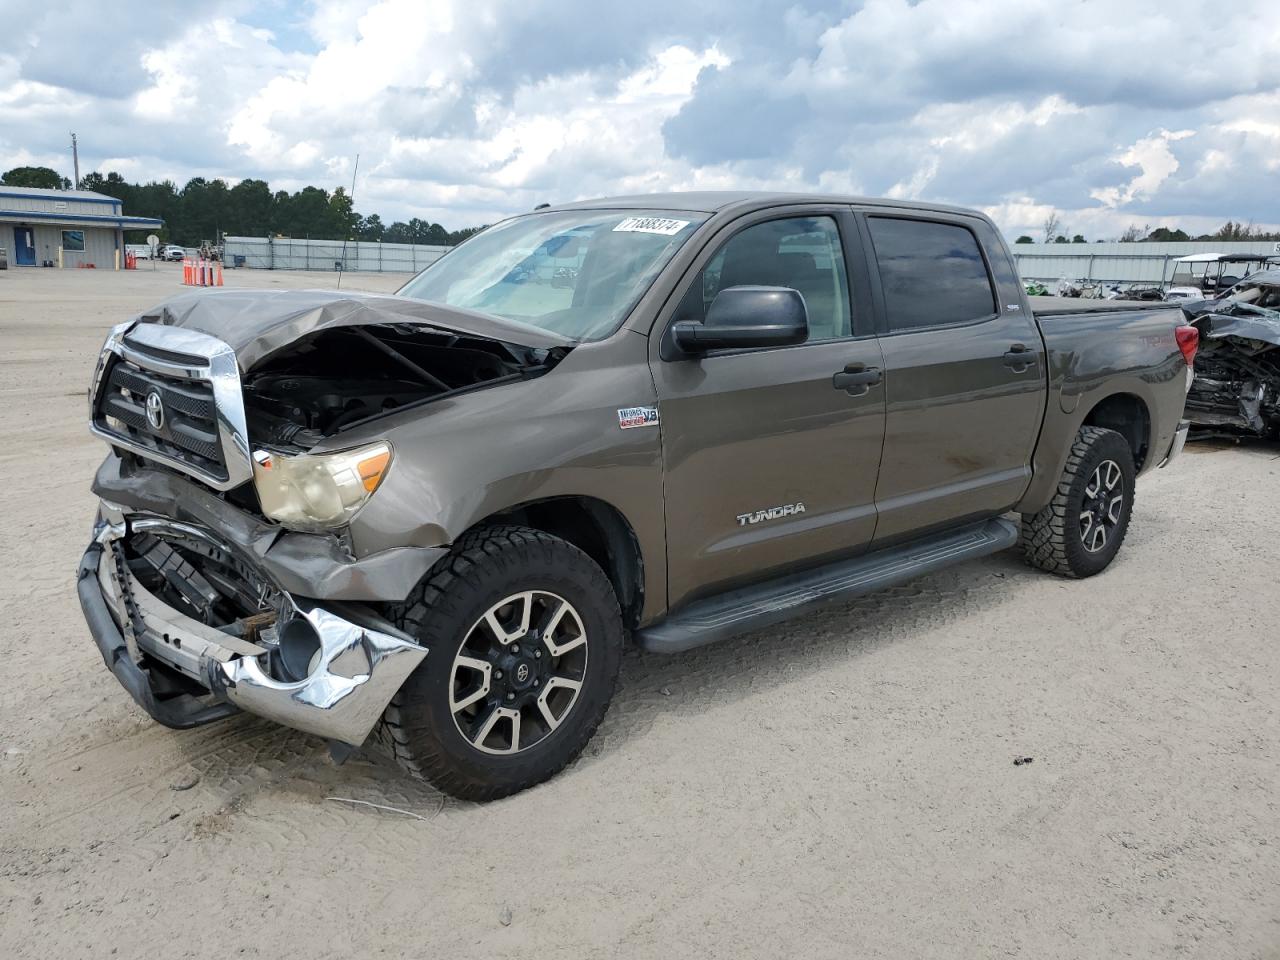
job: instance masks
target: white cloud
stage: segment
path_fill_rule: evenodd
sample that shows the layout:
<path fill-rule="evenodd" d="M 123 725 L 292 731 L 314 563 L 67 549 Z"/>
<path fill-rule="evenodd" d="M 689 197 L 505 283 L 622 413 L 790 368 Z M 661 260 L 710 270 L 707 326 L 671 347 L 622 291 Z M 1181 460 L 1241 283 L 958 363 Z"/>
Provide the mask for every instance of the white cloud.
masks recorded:
<path fill-rule="evenodd" d="M 1141 139 L 1125 150 L 1115 155 L 1114 159 L 1125 166 L 1140 168 L 1140 172 L 1125 185 L 1091 190 L 1090 195 L 1111 209 L 1129 203 L 1136 198 L 1148 198 L 1154 195 L 1162 183 L 1179 170 L 1179 162 L 1170 149 L 1170 144 L 1195 135 L 1195 130 L 1182 130 L 1175 132 L 1162 130 L 1152 136 Z"/>
<path fill-rule="evenodd" d="M 133 178 L 260 177 L 279 189 L 349 186 L 353 157 L 361 154 L 357 207 L 388 220 L 419 216 L 461 227 L 550 202 L 602 194 L 685 188 L 811 189 L 945 200 L 992 210 L 1008 232 L 1033 232 L 1051 209 L 1076 231 L 1115 236 L 1129 222 L 1199 223 L 1235 219 L 1280 223 L 1280 195 L 1271 186 L 1280 164 L 1280 11 L 1271 0 L 1246 0 L 1215 10 L 1212 52 L 1187 52 L 1187 25 L 1202 18 L 1194 0 L 904 0 L 868 0 L 852 8 L 839 0 L 701 0 L 651 0 L 643 6 L 562 0 L 315 0 L 301 7 L 228 0 L 197 21 L 138 0 L 122 0 L 107 23 L 91 16 L 92 0 L 67 0 L 82 5 L 70 20 L 46 13 L 13 20 L 17 29 L 0 32 L 0 168 L 42 161 L 66 170 L 66 131 L 80 132 L 84 168 L 116 169 Z M 93 69 L 105 42 L 111 49 L 109 69 Z"/>
<path fill-rule="evenodd" d="M 387 155 L 372 172 L 395 177 L 402 186 L 419 180 L 426 189 L 435 190 L 434 203 L 470 201 L 482 205 L 501 195 L 517 199 L 515 209 L 526 209 L 546 199 L 568 200 L 605 192 L 655 189 L 644 180 L 666 164 L 660 125 L 688 99 L 700 69 L 729 61 L 714 47 L 699 52 L 675 45 L 656 51 L 648 61 L 613 84 L 600 84 L 587 74 L 549 78 L 517 88 L 508 103 L 485 101 L 475 115 L 476 134 L 466 138 L 392 138 Z"/>

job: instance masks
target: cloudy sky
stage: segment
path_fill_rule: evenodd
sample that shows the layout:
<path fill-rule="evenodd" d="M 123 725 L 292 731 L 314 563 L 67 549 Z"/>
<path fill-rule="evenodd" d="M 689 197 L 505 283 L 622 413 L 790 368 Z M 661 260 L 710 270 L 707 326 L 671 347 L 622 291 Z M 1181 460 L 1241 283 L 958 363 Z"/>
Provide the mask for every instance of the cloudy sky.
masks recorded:
<path fill-rule="evenodd" d="M 1113 238 L 1131 223 L 1213 230 L 1228 218 L 1280 226 L 1280 5 L 1273 0 L 870 0 L 859 2 L 488 0 L 220 0 L 215 4 L 82 0 L 0 0 L 0 170 L 31 163 L 70 172 L 69 130 L 80 135 L 82 170 L 117 170 L 132 180 L 263 177 L 276 188 L 350 185 L 353 156 L 360 153 L 356 208 L 389 221 L 420 215 L 455 229 L 529 209 L 539 202 L 669 189 L 768 188 L 930 199 L 982 207 L 1010 234 L 1034 233 L 1053 209 L 1071 232 Z"/>

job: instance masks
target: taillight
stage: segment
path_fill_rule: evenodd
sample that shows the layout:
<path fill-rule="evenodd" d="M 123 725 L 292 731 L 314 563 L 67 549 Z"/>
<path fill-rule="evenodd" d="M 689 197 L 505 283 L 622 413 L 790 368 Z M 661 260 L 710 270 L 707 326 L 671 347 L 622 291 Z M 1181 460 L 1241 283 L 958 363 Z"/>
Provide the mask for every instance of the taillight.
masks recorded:
<path fill-rule="evenodd" d="M 1179 326 L 1174 330 L 1177 344 L 1183 355 L 1188 366 L 1192 366 L 1197 352 L 1199 339 L 1199 331 L 1194 326 Z"/>

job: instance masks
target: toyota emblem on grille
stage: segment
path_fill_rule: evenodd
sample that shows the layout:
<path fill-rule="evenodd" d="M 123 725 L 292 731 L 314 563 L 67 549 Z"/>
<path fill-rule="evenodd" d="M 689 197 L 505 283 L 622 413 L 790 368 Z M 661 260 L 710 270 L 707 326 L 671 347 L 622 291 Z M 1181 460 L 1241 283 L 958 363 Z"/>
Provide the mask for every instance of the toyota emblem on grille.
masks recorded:
<path fill-rule="evenodd" d="M 162 429 L 165 419 L 165 410 L 160 394 L 153 390 L 146 396 L 145 407 L 146 418 L 152 429 L 158 431 Z"/>

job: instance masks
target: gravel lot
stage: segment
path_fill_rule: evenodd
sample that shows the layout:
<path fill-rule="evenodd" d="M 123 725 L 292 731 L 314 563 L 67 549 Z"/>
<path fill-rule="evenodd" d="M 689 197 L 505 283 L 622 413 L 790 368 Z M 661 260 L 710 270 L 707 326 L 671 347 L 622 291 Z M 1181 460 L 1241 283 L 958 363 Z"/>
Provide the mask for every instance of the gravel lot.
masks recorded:
<path fill-rule="evenodd" d="M 180 289 L 179 264 L 131 272 L 19 270 L 0 271 L 0 616 L 0 800 L 0 953 L 20 957 L 443 957 L 1152 957 L 1280 957 L 1280 657 L 1276 621 L 1280 559 L 1280 447 L 1201 446 L 1141 484 L 1129 539 L 1112 569 L 1089 582 L 1068 582 L 1029 570 L 1010 552 L 751 636 L 673 658 L 627 656 L 615 706 L 583 759 L 547 785 L 488 807 L 457 803 L 405 778 L 374 749 L 335 768 L 321 742 L 245 716 L 180 734 L 151 723 L 105 670 L 82 622 L 72 583 L 94 505 L 87 485 L 103 449 L 85 430 L 85 388 L 106 327 Z M 228 286 L 333 286 L 335 275 L 227 272 Z M 391 291 L 405 278 L 354 275 L 346 285 Z M 334 797 L 392 806 L 413 815 L 340 801 Z"/>

